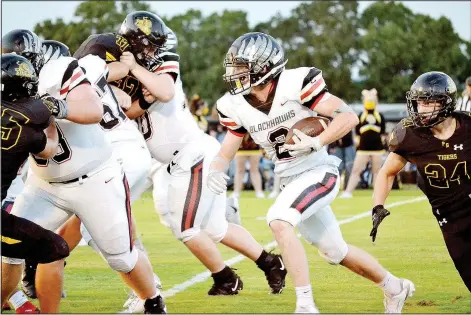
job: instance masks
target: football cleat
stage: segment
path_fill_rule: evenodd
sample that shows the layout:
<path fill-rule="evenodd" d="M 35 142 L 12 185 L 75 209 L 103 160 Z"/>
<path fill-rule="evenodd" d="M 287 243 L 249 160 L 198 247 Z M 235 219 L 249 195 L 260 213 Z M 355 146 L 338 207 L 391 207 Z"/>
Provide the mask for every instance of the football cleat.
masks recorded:
<path fill-rule="evenodd" d="M 163 298 L 160 294 L 158 296 L 152 299 L 147 299 L 144 304 L 144 313 L 147 314 L 167 314 L 167 309 Z"/>
<path fill-rule="evenodd" d="M 214 281 L 213 285 L 209 291 L 208 290 L 208 295 L 214 296 L 219 295 L 237 295 L 239 291 L 243 289 L 243 283 L 239 276 L 234 272 L 233 271 L 232 277 L 222 282 L 218 282 Z"/>
<path fill-rule="evenodd" d="M 29 301 L 27 301 L 14 312 L 17 314 L 39 314 L 40 312 L 40 310 L 33 304 Z"/>
<path fill-rule="evenodd" d="M 302 306 L 297 306 L 295 312 L 296 313 L 303 313 L 314 314 L 319 313 L 319 311 L 316 307 L 315 305 L 306 305 Z"/>
<path fill-rule="evenodd" d="M 407 298 L 413 296 L 415 291 L 415 287 L 413 283 L 409 280 L 405 279 L 401 279 L 401 283 L 402 291 L 398 294 L 394 296 L 390 297 L 385 294 L 385 298 L 384 298 L 383 302 L 385 309 L 385 313 L 401 313 L 402 309 Z"/>
<path fill-rule="evenodd" d="M 265 275 L 269 285 L 271 289 L 271 294 L 280 294 L 285 286 L 285 280 L 287 273 L 287 271 L 282 260 L 281 255 L 270 254 L 267 258 L 267 265 L 271 266 L 269 270 L 265 271 Z"/>
<path fill-rule="evenodd" d="M 135 313 L 141 313 L 145 311 L 145 306 L 144 308 L 145 300 L 140 299 L 137 295 L 136 295 L 134 291 L 131 291 L 127 300 L 122 307 L 126 309 L 120 313 L 126 313 L 130 314 Z M 154 281 L 156 288 L 159 292 L 162 290 L 162 286 L 160 278 L 155 274 L 154 275 Z"/>

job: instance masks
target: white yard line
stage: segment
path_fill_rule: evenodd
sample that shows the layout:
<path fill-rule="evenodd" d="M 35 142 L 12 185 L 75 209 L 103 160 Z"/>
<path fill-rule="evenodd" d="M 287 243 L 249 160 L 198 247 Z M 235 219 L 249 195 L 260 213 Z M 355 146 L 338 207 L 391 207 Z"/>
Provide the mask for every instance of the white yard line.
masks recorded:
<path fill-rule="evenodd" d="M 190 279 L 171 288 L 163 292 L 164 297 L 168 298 L 173 296 L 177 294 L 198 283 L 206 281 L 211 275 L 210 271 L 206 271 L 196 275 Z M 406 204 L 418 202 L 426 200 L 426 197 L 417 197 L 417 198 L 401 201 L 395 202 L 384 206 L 388 209 Z M 339 223 L 340 225 L 350 223 L 360 219 L 371 215 L 371 211 L 368 211 L 355 215 L 344 220 L 340 220 Z M 235 265 L 245 259 L 246 257 L 242 255 L 238 255 L 224 262 L 229 266 Z M 273 249 L 277 244 L 275 240 L 269 243 L 264 245 L 264 247 L 267 251 Z M 265 217 L 260 217 L 263 219 Z"/>

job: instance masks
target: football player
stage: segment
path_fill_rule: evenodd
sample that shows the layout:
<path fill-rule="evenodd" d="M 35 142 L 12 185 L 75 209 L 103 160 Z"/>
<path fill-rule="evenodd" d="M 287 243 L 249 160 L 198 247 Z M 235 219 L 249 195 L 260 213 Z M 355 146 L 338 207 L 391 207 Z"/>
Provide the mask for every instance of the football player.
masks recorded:
<path fill-rule="evenodd" d="M 56 107 L 58 103 L 38 98 L 37 92 L 38 86 L 38 78 L 32 65 L 26 58 L 11 53 L 1 55 L 2 81 L 2 175 L 2 202 L 6 199 L 7 193 L 19 170 L 30 153 L 40 158 L 51 158 L 58 152 L 59 138 L 54 120 L 51 116 L 51 112 L 61 118 L 67 111 L 65 107 Z M 26 299 L 21 291 L 15 291 L 21 278 L 21 265 L 7 263 L 14 261 L 21 261 L 26 258 L 34 259 L 40 263 L 36 280 L 40 305 L 42 312 L 47 313 L 58 313 L 63 279 L 64 258 L 69 255 L 69 250 L 66 242 L 59 236 L 26 219 L 10 214 L 7 210 L 2 210 L 2 252 L 4 263 L 2 263 L 2 306 L 11 295 L 10 301 L 18 313 L 39 313 L 39 310 Z M 37 211 L 43 210 L 39 206 Z"/>
<path fill-rule="evenodd" d="M 400 312 L 406 298 L 414 292 L 414 285 L 409 280 L 397 278 L 388 272 L 371 256 L 359 248 L 346 244 L 330 205 L 337 195 L 339 188 L 338 171 L 339 159 L 328 155 L 324 146 L 340 138 L 358 124 L 358 118 L 352 109 L 339 98 L 329 93 L 321 71 L 314 67 L 303 67 L 285 70 L 286 61 L 282 46 L 272 37 L 263 33 L 256 32 L 244 34 L 234 41 L 226 55 L 224 62 L 226 72 L 223 78 L 229 87 L 229 92 L 216 102 L 221 124 L 229 128 L 220 150 L 212 162 L 208 174 L 208 187 L 216 193 L 224 193 L 227 187 L 227 176 L 225 172 L 236 153 L 245 134 L 249 132 L 253 140 L 265 149 L 268 155 L 275 162 L 275 173 L 280 176 L 282 190 L 267 213 L 267 221 L 281 250 L 284 263 L 294 283 L 297 298 L 296 312 L 318 313 L 313 299 L 306 253 L 294 230 L 296 226 L 305 239 L 319 249 L 321 255 L 329 264 L 340 264 L 374 282 L 383 289 L 385 296 L 384 304 L 387 312 Z M 333 118 L 328 128 L 317 137 L 310 137 L 298 130 L 294 130 L 294 145 L 285 145 L 285 138 L 290 128 L 299 120 L 318 115 Z"/>
<path fill-rule="evenodd" d="M 138 293 L 141 298 L 146 300 L 145 311 L 152 313 L 166 313 L 166 308 L 159 291 L 154 285 L 150 263 L 146 256 L 133 248 L 131 225 L 131 213 L 129 187 L 122 168 L 118 160 L 112 156 L 112 148 L 108 139 L 99 124 L 103 117 L 103 106 L 99 96 L 75 58 L 69 57 L 62 57 L 50 61 L 40 69 L 38 90 L 41 95 L 46 94 L 48 100 L 54 97 L 60 99 L 60 104 L 68 104 L 68 112 L 57 124 L 61 151 L 49 160 L 30 157 L 30 172 L 23 192 L 17 198 L 11 213 L 31 220 L 48 229 L 55 230 L 74 214 L 79 216 L 112 269 L 118 272 L 125 283 Z M 2 49 L 11 50 L 31 58 L 28 36 L 34 39 L 32 43 L 41 45 L 37 34 L 24 30 L 15 30 L 2 37 Z M 36 54 L 44 59 L 41 47 Z M 37 206 L 42 211 L 34 211 Z"/>
<path fill-rule="evenodd" d="M 175 78 L 175 97 L 169 102 L 158 101 L 145 87 L 142 91 L 146 105 L 140 106 L 136 100 L 130 110 L 126 112 L 132 119 L 134 114 L 138 116 L 137 120 L 153 158 L 166 166 L 162 172 L 158 172 L 153 186 L 163 188 L 153 198 L 166 222 L 177 239 L 184 243 L 191 252 L 211 271 L 214 283 L 208 295 L 233 295 L 243 288 L 243 284 L 239 277 L 230 267 L 226 266 L 216 245 L 219 242 L 243 254 L 253 260 L 265 274 L 272 293 L 281 293 L 286 275 L 280 256 L 265 252 L 260 244 L 255 241 L 248 231 L 241 226 L 226 222 L 226 195 L 217 196 L 207 188 L 206 181 L 209 164 L 220 146 L 217 140 L 202 131 L 197 124 L 186 105 L 178 63 L 179 57 L 176 51 L 177 41 L 173 32 L 168 35 L 171 40 L 167 43 L 164 50 L 159 57 L 164 58 L 173 57 L 173 66 L 163 70 L 169 74 L 161 74 Z M 137 311 L 129 307 L 128 312 Z"/>
<path fill-rule="evenodd" d="M 447 248 L 456 268 L 468 289 L 471 291 L 471 148 L 471 118 L 469 112 L 455 112 L 457 88 L 452 79 L 445 73 L 433 71 L 422 74 L 415 81 L 406 95 L 408 113 L 409 117 L 403 120 L 398 124 L 390 135 L 389 146 L 390 153 L 378 174 L 374 189 L 373 228 L 370 234 L 374 242 L 376 237 L 378 228 L 383 219 L 391 213 L 383 207 L 391 188 L 395 177 L 408 162 L 415 164 L 418 170 L 418 183 L 420 188 L 429 200 L 434 215 L 440 227 Z"/>

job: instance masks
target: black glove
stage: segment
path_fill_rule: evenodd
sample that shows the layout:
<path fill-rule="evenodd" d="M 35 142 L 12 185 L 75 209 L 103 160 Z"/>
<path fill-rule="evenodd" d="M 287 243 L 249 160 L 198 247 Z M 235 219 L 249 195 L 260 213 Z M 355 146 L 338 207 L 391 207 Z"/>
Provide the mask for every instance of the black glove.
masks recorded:
<path fill-rule="evenodd" d="M 389 215 L 390 215 L 390 212 L 386 209 L 385 209 L 383 205 L 376 205 L 372 210 L 372 219 L 373 227 L 371 231 L 370 235 L 372 238 L 372 242 L 374 243 L 376 238 L 377 230 L 380 224 L 383 220 L 383 219 Z"/>
<path fill-rule="evenodd" d="M 66 118 L 68 113 L 68 105 L 65 101 L 57 99 L 48 94 L 44 94 L 41 98 L 43 102 L 48 108 L 51 112 L 51 114 L 55 116 L 56 118 L 61 119 Z"/>

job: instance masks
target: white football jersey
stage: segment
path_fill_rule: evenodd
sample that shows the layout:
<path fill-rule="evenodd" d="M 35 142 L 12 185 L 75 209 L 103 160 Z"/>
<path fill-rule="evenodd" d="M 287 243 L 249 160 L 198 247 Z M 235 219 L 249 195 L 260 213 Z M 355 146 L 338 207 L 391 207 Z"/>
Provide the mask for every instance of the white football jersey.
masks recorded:
<path fill-rule="evenodd" d="M 85 70 L 86 76 L 101 98 L 104 108 L 104 113 L 103 118 L 99 125 L 105 131 L 108 138 L 111 142 L 127 141 L 142 138 L 141 134 L 137 128 L 136 124 L 125 115 L 107 81 L 109 70 L 105 61 L 95 55 L 88 55 L 78 60 L 79 65 Z"/>
<path fill-rule="evenodd" d="M 291 156 L 288 151 L 282 148 L 289 130 L 299 120 L 309 117 L 316 116 L 315 107 L 321 99 L 326 99 L 331 95 L 327 93 L 326 85 L 320 70 L 315 68 L 302 67 L 284 70 L 279 76 L 270 112 L 266 114 L 250 105 L 241 94 L 232 95 L 227 93 L 217 101 L 217 108 L 221 125 L 227 127 L 229 131 L 238 136 L 244 136 L 248 131 L 254 141 L 262 147 L 275 164 L 275 173 L 282 177 L 295 175 L 317 166 L 325 164 L 338 164 L 336 158 L 328 155 L 325 149 L 304 156 L 296 157 Z"/>
<path fill-rule="evenodd" d="M 30 167 L 35 174 L 46 181 L 55 182 L 67 181 L 86 174 L 93 170 L 111 157 L 112 152 L 110 144 L 101 127 L 97 124 L 82 125 L 63 119 L 56 122 L 59 139 L 59 147 L 58 152 L 53 158 L 46 160 L 30 156 Z M 75 58 L 69 57 L 59 57 L 58 59 L 49 61 L 41 70 L 39 77 L 39 85 L 38 90 L 40 95 L 47 94 L 59 99 L 65 100 L 69 92 L 78 85 L 85 82 L 89 82 L 85 74 Z"/>
<path fill-rule="evenodd" d="M 198 126 L 190 111 L 185 104 L 185 95 L 180 77 L 179 64 L 179 56 L 176 52 L 176 38 L 172 31 L 164 51 L 158 55 L 164 60 L 160 67 L 154 73 L 162 74 L 167 73 L 176 77 L 174 98 L 168 103 L 156 102 L 150 106 L 142 116 L 137 119 L 138 124 L 153 158 L 161 163 L 168 164 L 174 156 L 175 152 L 180 150 L 187 144 L 200 138 L 203 132 Z"/>
<path fill-rule="evenodd" d="M 168 103 L 156 102 L 149 107 L 142 116 L 137 119 L 138 124 L 153 158 L 162 163 L 168 164 L 174 156 L 175 152 L 180 150 L 187 144 L 200 138 L 204 132 L 200 129 L 188 108 L 185 104 L 185 97 L 181 81 L 178 77 L 175 83 L 175 97 Z"/>

